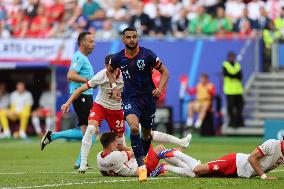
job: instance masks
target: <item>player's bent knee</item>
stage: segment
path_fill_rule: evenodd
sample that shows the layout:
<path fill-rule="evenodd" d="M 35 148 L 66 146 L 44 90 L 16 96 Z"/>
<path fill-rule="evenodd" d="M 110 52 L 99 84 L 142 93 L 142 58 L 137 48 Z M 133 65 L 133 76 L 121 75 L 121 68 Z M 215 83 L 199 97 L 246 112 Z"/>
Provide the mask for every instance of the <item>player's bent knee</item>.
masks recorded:
<path fill-rule="evenodd" d="M 159 145 L 157 146 L 156 146 L 154 150 L 156 154 L 157 154 L 166 149 L 163 145 Z"/>
<path fill-rule="evenodd" d="M 137 126 L 133 126 L 129 128 L 131 129 L 130 130 L 132 134 L 139 134 L 139 126 L 135 127 Z"/>
<path fill-rule="evenodd" d="M 99 122 L 95 120 L 89 120 L 88 123 L 88 125 L 95 126 L 99 126 Z"/>

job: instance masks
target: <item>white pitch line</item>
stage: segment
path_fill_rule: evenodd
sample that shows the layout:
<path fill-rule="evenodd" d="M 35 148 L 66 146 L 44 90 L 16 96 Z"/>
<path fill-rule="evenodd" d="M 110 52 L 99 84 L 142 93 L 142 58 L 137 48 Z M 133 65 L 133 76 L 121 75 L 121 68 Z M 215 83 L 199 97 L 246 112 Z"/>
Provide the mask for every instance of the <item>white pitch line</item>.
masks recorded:
<path fill-rule="evenodd" d="M 273 170 L 269 172 L 284 172 L 284 169 L 279 169 L 281 170 Z"/>
<path fill-rule="evenodd" d="M 31 186 L 27 186 L 9 187 L 1 187 L 0 189 L 21 189 L 36 188 L 53 187 L 67 186 L 76 185 L 91 184 L 95 184 L 112 183 L 129 182 L 134 182 L 132 181 L 138 182 L 137 178 L 132 178 L 134 179 L 130 179 L 114 180 L 107 180 L 97 181 L 89 182 L 91 181 L 77 182 L 64 183 L 52 184 L 39 185 Z M 158 178 L 152 178 L 149 180 L 154 180 L 169 179 L 173 179 L 182 178 L 180 177 L 165 177 L 161 178 L 162 177 Z"/>
<path fill-rule="evenodd" d="M 7 172 L 9 173 L 0 172 L 0 175 L 17 175 L 32 174 L 78 174 L 78 172 L 74 171 L 72 172 Z M 89 172 L 89 170 L 86 174 L 90 173 L 93 174 L 98 172 Z"/>

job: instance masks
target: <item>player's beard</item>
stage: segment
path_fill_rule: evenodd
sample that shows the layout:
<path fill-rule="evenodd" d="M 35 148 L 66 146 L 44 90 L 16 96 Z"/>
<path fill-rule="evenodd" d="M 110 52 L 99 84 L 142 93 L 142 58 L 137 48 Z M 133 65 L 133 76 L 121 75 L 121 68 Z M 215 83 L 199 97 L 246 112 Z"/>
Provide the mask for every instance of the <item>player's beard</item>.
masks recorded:
<path fill-rule="evenodd" d="M 137 42 L 134 46 L 130 46 L 126 44 L 125 45 L 126 48 L 130 50 L 131 50 L 135 49 L 138 45 L 138 44 Z"/>

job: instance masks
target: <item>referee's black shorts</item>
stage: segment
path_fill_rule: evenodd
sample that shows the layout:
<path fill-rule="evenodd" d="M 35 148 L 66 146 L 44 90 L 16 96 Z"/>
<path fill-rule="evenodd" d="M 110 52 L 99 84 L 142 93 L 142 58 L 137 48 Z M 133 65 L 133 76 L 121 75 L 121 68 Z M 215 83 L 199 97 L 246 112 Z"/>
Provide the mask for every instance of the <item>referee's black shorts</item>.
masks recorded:
<path fill-rule="evenodd" d="M 88 119 L 90 111 L 93 105 L 93 99 L 92 95 L 89 95 L 81 94 L 77 99 L 73 101 L 73 107 L 75 111 L 78 118 L 79 124 L 79 126 L 85 125 L 86 127 L 88 124 Z"/>

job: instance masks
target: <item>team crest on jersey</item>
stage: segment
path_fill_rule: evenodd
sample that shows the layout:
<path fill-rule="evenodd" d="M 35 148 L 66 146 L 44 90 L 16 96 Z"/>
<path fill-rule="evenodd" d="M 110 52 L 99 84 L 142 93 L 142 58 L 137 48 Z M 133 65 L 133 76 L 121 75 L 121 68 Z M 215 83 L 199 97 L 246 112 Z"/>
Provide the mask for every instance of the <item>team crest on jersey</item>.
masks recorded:
<path fill-rule="evenodd" d="M 145 64 L 143 59 L 138 59 L 137 61 L 137 65 L 139 69 L 140 70 L 144 70 Z"/>
<path fill-rule="evenodd" d="M 219 170 L 219 166 L 218 165 L 214 165 L 213 168 L 214 171 L 218 171 Z"/>

